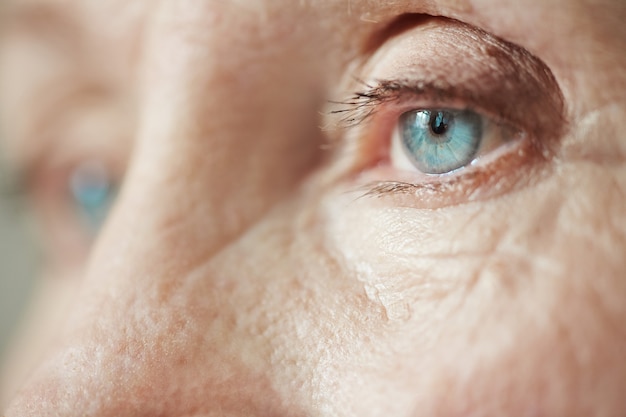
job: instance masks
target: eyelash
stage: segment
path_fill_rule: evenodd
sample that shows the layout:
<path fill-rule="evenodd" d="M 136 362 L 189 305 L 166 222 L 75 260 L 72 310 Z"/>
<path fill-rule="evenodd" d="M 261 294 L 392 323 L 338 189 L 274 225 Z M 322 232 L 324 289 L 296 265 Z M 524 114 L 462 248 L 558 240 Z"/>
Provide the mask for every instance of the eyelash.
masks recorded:
<path fill-rule="evenodd" d="M 492 114 L 481 107 L 480 99 L 469 90 L 460 88 L 449 84 L 442 80 L 433 83 L 417 82 L 405 79 L 393 80 L 378 80 L 373 84 L 356 79 L 358 83 L 363 85 L 364 89 L 356 92 L 346 100 L 340 101 L 329 101 L 333 105 L 343 106 L 341 108 L 329 111 L 331 115 L 340 116 L 337 124 L 339 128 L 344 129 L 352 128 L 362 124 L 373 116 L 379 111 L 381 106 L 391 104 L 400 105 L 406 102 L 418 101 L 423 102 L 428 101 L 429 105 L 420 107 L 452 107 L 458 102 L 464 108 L 474 109 L 498 122 L 513 123 L 501 114 Z"/>
<path fill-rule="evenodd" d="M 356 79 L 365 88 L 354 93 L 347 100 L 331 102 L 331 105 L 340 106 L 329 113 L 339 118 L 334 126 L 345 131 L 367 127 L 369 120 L 378 117 L 379 113 L 386 113 L 395 124 L 402 112 L 423 108 L 456 108 L 471 109 L 497 123 L 505 124 L 524 135 L 523 145 L 513 155 L 505 154 L 496 159 L 475 167 L 464 169 L 449 175 L 434 176 L 423 182 L 396 181 L 390 180 L 369 182 L 358 189 L 362 197 L 377 197 L 426 196 L 430 198 L 434 196 L 445 197 L 463 188 L 464 200 L 472 200 L 482 187 L 495 182 L 508 182 L 499 175 L 505 164 L 517 166 L 531 165 L 539 159 L 545 160 L 547 156 L 541 150 L 542 144 L 538 142 L 510 117 L 484 108 L 484 98 L 479 97 L 471 91 L 439 80 L 435 84 L 403 79 L 397 80 L 379 80 L 374 83 L 369 83 Z M 390 136 L 382 146 L 386 149 L 390 146 L 391 132 L 389 128 L 382 130 Z M 512 183 L 525 181 L 521 175 L 511 175 Z M 362 167 L 366 171 L 371 164 Z M 500 184 L 495 185 L 500 189 Z"/>
<path fill-rule="evenodd" d="M 376 107 L 393 98 L 392 93 L 399 91 L 398 87 L 398 83 L 390 81 L 382 81 L 375 85 L 369 84 L 357 78 L 357 82 L 364 85 L 365 90 L 356 92 L 349 99 L 342 101 L 330 101 L 331 104 L 344 106 L 343 108 L 331 111 L 330 115 L 343 115 L 339 122 L 340 127 L 347 128 L 359 125 L 375 113 Z"/>

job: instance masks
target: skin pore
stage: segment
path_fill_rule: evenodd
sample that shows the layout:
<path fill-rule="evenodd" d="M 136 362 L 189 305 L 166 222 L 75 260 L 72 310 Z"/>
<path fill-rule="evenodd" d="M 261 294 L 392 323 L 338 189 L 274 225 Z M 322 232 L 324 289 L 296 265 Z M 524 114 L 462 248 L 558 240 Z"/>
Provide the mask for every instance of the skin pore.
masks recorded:
<path fill-rule="evenodd" d="M 595 416 L 618 417 L 626 414 L 626 163 L 626 72 L 626 4 L 620 0 L 470 0 L 351 0 L 171 0 L 145 1 L 11 0 L 4 5 L 0 44 L 0 126 L 10 161 L 23 176 L 48 255 L 44 282 L 8 363 L 1 390 L 5 416 Z M 476 162 L 441 176 L 427 176 L 399 158 L 397 121 L 404 112 L 427 108 L 470 108 L 504 129 Z M 111 212 L 96 237 L 79 222 L 65 188 L 77 165 L 98 161 L 120 189 Z M 379 85 L 387 85 L 383 99 L 371 99 Z"/>

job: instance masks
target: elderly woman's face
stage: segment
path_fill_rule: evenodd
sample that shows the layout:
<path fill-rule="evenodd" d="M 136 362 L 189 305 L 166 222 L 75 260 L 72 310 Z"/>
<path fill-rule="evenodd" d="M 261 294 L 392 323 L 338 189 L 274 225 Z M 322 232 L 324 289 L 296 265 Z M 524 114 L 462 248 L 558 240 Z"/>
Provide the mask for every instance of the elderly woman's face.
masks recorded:
<path fill-rule="evenodd" d="M 41 226 L 48 255 L 47 274 L 28 329 L 9 360 L 4 392 L 12 416 L 626 416 L 626 53 L 626 4 L 621 0 L 494 1 L 217 0 L 104 1 L 16 0 L 6 5 L 1 57 L 2 125 L 11 161 L 22 171 Z"/>

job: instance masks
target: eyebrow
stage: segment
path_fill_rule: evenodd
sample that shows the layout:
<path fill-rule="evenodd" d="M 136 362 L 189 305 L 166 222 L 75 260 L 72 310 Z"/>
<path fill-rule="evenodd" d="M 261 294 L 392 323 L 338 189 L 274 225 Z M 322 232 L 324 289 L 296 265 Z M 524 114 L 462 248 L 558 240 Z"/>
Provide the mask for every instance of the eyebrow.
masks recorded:
<path fill-rule="evenodd" d="M 351 20 L 365 22 L 374 25 L 375 31 L 387 26 L 400 15 L 417 14 L 451 18 L 479 28 L 501 38 L 519 45 L 539 55 L 548 55 L 557 62 L 562 55 L 559 45 L 570 41 L 568 34 L 580 30 L 601 49 L 612 49 L 618 53 L 622 51 L 625 32 L 623 22 L 626 17 L 626 2 L 622 0 L 603 0 L 596 3 L 585 0 L 556 0 L 552 2 L 537 0 L 522 2 L 514 0 L 399 0 L 394 1 L 364 0 L 360 2 L 352 1 L 348 14 L 352 16 Z M 536 22 L 541 20 L 547 14 L 558 16 L 558 24 L 551 26 L 536 26 Z M 521 16 L 517 17 L 518 12 L 523 12 Z"/>
<path fill-rule="evenodd" d="M 0 42 L 7 42 L 14 38 L 23 39 L 33 38 L 40 42 L 51 44 L 55 46 L 62 46 L 66 49 L 78 49 L 80 39 L 77 35 L 82 32 L 79 22 L 67 9 L 53 5 L 36 3 L 30 4 L 11 3 L 0 11 Z"/>

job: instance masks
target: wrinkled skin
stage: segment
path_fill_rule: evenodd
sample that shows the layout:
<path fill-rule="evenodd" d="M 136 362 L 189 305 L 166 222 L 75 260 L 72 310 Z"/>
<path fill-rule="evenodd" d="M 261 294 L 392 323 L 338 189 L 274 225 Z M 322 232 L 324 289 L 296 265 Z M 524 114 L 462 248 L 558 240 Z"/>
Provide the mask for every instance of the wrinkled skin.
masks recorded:
<path fill-rule="evenodd" d="M 45 158 L 98 158 L 125 173 L 123 189 L 91 252 L 78 231 L 61 243 L 51 240 L 59 226 L 45 192 L 33 192 L 49 250 L 48 274 L 28 325 L 11 358 L 3 387 L 8 416 L 626 416 L 626 116 L 626 7 L 624 1 L 544 0 L 403 1 L 283 0 L 95 1 L 19 0 L 7 3 L 2 48 L 2 123 L 7 150 L 17 168 L 43 147 Z M 479 174 L 437 186 L 441 180 L 399 167 L 382 152 L 390 137 L 380 113 L 354 127 L 338 127 L 329 101 L 344 99 L 361 87 L 355 79 L 371 80 L 385 71 L 419 79 L 431 68 L 441 78 L 460 79 L 481 61 L 481 52 L 462 54 L 482 41 L 447 32 L 447 28 L 469 28 L 449 19 L 459 20 L 530 51 L 554 76 L 534 102 L 511 96 L 522 109 L 522 129 L 532 132 L 547 107 L 559 113 L 535 139 L 544 146 L 537 158 L 493 156 L 492 161 L 468 168 Z M 433 188 L 367 192 L 373 181 L 434 182 Z M 384 30 L 405 12 L 443 16 L 442 20 L 417 17 L 395 31 Z M 460 49 L 439 61 L 430 54 L 426 36 L 434 36 L 437 53 Z M 492 88 L 497 79 L 468 83 L 468 88 Z M 507 77 L 521 93 L 533 89 L 520 79 Z M 396 62 L 410 54 L 406 67 Z"/>

